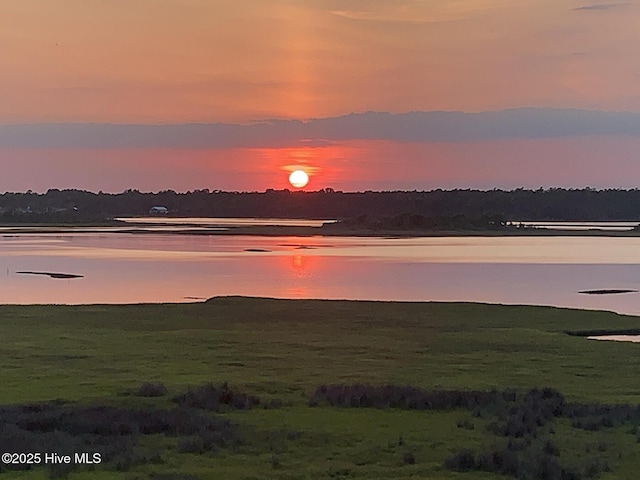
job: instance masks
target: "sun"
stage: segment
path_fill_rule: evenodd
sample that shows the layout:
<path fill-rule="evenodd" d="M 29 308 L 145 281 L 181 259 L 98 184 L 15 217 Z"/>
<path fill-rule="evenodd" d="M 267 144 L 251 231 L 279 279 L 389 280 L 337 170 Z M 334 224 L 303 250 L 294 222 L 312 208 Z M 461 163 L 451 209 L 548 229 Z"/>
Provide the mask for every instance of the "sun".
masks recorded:
<path fill-rule="evenodd" d="M 309 176 L 305 171 L 301 170 L 295 170 L 290 174 L 289 179 L 290 184 L 294 187 L 299 188 L 306 186 L 309 180 Z"/>

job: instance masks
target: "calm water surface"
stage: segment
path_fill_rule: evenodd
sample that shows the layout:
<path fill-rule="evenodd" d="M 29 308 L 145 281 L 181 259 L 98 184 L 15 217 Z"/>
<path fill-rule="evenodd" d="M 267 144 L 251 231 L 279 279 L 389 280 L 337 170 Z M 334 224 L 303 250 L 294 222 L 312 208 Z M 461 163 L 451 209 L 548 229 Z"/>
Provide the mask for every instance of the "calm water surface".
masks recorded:
<path fill-rule="evenodd" d="M 322 298 L 339 299 L 473 301 L 497 303 L 550 305 L 609 310 L 640 315 L 640 294 L 598 295 L 578 294 L 581 290 L 604 289 L 640 289 L 640 238 L 606 237 L 458 237 L 395 239 L 390 238 L 217 236 L 159 233 L 131 234 L 108 231 L 94 231 L 82 233 L 14 234 L 0 236 L 0 303 L 22 304 L 37 303 L 78 304 L 83 303 L 185 302 L 220 295 L 244 295 L 289 298 Z M 84 275 L 77 279 L 60 279 L 15 273 L 21 271 L 53 272 Z"/>
<path fill-rule="evenodd" d="M 519 222 L 509 222 L 513 225 L 521 225 L 527 227 L 555 230 L 569 230 L 582 231 L 593 230 L 616 231 L 628 231 L 638 227 L 639 222 L 527 222 L 529 221 Z"/>
<path fill-rule="evenodd" d="M 590 336 L 586 339 L 605 341 L 630 342 L 631 343 L 640 343 L 640 335 L 603 335 L 599 336 Z"/>
<path fill-rule="evenodd" d="M 221 218 L 211 217 L 207 218 L 193 217 L 169 217 L 155 216 L 153 217 L 127 217 L 117 218 L 115 219 L 129 224 L 150 225 L 187 225 L 205 227 L 263 226 L 291 226 L 320 227 L 324 223 L 333 223 L 337 220 L 296 219 L 268 218 Z"/>

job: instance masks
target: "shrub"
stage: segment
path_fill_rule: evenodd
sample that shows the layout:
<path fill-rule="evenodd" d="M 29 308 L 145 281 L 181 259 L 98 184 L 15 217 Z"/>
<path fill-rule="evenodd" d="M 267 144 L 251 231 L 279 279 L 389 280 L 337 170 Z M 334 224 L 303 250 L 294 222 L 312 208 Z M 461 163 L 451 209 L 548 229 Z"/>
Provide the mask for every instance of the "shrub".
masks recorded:
<path fill-rule="evenodd" d="M 169 392 L 163 383 L 144 383 L 138 388 L 137 395 L 141 397 L 159 397 L 164 396 Z"/>
<path fill-rule="evenodd" d="M 327 405 L 341 407 L 364 408 L 392 408 L 426 410 L 444 410 L 460 408 L 471 410 L 476 409 L 485 409 L 492 405 L 502 402 L 508 402 L 511 398 L 515 398 L 515 392 L 509 390 L 502 392 L 494 391 L 470 391 L 440 390 L 430 391 L 408 386 L 387 385 L 383 386 L 357 385 L 320 385 L 309 400 L 309 406 Z"/>
<path fill-rule="evenodd" d="M 469 430 L 473 430 L 476 428 L 475 427 L 474 423 L 473 423 L 468 420 L 462 420 L 457 422 L 457 427 L 462 429 Z"/>
<path fill-rule="evenodd" d="M 406 465 L 411 465 L 416 463 L 416 460 L 414 454 L 410 452 L 406 452 L 403 456 L 403 463 Z"/>
<path fill-rule="evenodd" d="M 472 450 L 464 449 L 456 452 L 444 462 L 447 469 L 463 472 L 474 470 L 476 467 L 474 452 Z"/>
<path fill-rule="evenodd" d="M 235 409 L 249 409 L 260 404 L 259 398 L 242 393 L 233 391 L 226 382 L 220 386 L 209 384 L 200 387 L 189 389 L 184 393 L 173 398 L 172 401 L 182 407 L 202 409 L 218 412 L 222 410 Z"/>
<path fill-rule="evenodd" d="M 83 407 L 53 403 L 42 403 L 32 405 L 0 407 L 0 445 L 11 445 L 14 451 L 33 452 L 55 452 L 61 455 L 74 455 L 74 452 L 89 452 L 100 453 L 104 463 L 112 465 L 116 470 L 125 471 L 137 464 L 161 462 L 160 456 L 138 455 L 136 447 L 138 436 L 156 434 L 204 439 L 202 444 L 222 447 L 238 444 L 237 428 L 226 419 L 205 417 L 196 411 L 179 408 L 168 410 L 112 407 L 108 406 Z M 60 466 L 48 469 L 51 476 L 63 477 L 80 465 Z M 25 469 L 30 465 L 6 465 L 1 468 L 14 470 Z"/>

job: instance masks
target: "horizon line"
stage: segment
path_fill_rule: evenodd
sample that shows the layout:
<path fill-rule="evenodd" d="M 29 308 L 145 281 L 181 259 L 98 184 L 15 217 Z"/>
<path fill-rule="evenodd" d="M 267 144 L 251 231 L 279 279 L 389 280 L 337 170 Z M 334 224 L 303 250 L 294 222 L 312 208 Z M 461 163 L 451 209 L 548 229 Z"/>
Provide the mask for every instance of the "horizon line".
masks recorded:
<path fill-rule="evenodd" d="M 234 120 L 199 120 L 178 122 L 170 121 L 151 122 L 131 121 L 106 121 L 82 120 L 12 122 L 0 121 L 0 127 L 45 126 L 135 126 L 154 127 L 199 126 L 217 126 L 246 127 L 264 125 L 272 123 L 297 123 L 305 125 L 317 121 L 330 120 L 369 115 L 404 116 L 419 114 L 447 114 L 473 116 L 502 113 L 535 112 L 556 112 L 579 113 L 608 114 L 640 115 L 640 111 L 612 109 L 598 109 L 583 107 L 524 106 L 497 109 L 477 110 L 445 110 L 441 109 L 429 110 L 404 110 L 400 111 L 368 110 L 353 111 L 335 115 L 302 118 L 288 117 L 267 117 L 250 119 L 245 122 Z"/>
<path fill-rule="evenodd" d="M 336 190 L 329 186 L 318 190 L 292 189 L 287 188 L 279 189 L 268 188 L 262 191 L 256 190 L 239 191 L 235 190 L 210 189 L 206 188 L 181 191 L 169 189 L 154 191 L 141 191 L 137 189 L 126 189 L 120 192 L 93 191 L 79 188 L 49 188 L 46 192 L 42 192 L 29 190 L 21 192 L 11 191 L 0 192 L 0 196 L 9 195 L 36 195 L 40 196 L 52 193 L 74 192 L 98 195 L 110 195 L 115 196 L 133 193 L 143 195 L 151 195 L 168 194 L 185 195 L 198 193 L 215 194 L 258 194 L 279 193 L 302 194 L 356 194 L 379 193 L 398 193 L 473 192 L 484 193 L 497 192 L 510 193 L 523 191 L 528 192 L 577 191 L 593 192 L 597 193 L 614 191 L 623 192 L 633 192 L 640 191 L 640 188 L 609 187 L 605 188 L 595 188 L 590 186 L 576 187 L 548 186 L 550 187 L 542 187 L 536 188 L 517 187 L 509 189 L 496 187 L 487 189 L 477 188 L 437 188 L 426 190 L 370 190 L 372 189 L 353 191 Z"/>

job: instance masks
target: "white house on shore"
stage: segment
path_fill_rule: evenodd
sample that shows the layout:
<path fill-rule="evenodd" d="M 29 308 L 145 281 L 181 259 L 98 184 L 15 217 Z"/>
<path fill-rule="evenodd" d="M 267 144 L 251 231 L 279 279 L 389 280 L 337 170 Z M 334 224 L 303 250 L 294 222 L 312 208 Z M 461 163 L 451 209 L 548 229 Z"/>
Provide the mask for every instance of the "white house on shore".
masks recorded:
<path fill-rule="evenodd" d="M 153 206 L 149 211 L 149 215 L 155 216 L 158 215 L 167 215 L 169 212 L 167 208 L 163 206 Z"/>

